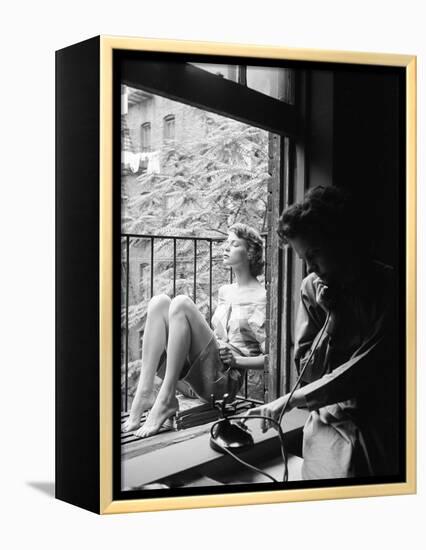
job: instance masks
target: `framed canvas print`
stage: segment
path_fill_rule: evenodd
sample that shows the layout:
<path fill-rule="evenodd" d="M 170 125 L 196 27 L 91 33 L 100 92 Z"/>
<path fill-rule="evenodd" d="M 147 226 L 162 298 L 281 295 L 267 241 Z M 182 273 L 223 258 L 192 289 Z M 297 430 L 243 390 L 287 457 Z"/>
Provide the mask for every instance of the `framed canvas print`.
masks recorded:
<path fill-rule="evenodd" d="M 415 56 L 340 52 L 134 38 L 97 37 L 56 52 L 56 148 L 57 212 L 56 235 L 56 497 L 97 513 L 107 513 L 411 493 L 415 491 Z"/>

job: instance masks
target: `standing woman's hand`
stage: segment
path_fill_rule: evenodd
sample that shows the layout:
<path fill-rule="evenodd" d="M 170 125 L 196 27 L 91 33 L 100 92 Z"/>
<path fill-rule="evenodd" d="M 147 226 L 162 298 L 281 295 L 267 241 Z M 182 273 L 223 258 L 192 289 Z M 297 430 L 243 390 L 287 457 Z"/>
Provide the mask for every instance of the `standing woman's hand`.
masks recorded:
<path fill-rule="evenodd" d="M 316 301 L 329 316 L 327 328 L 327 333 L 335 340 L 334 345 L 338 343 L 340 347 L 344 346 L 347 341 L 348 335 L 356 333 L 357 328 L 353 326 L 353 317 L 343 294 L 328 286 L 319 279 L 317 279 L 316 296 Z"/>
<path fill-rule="evenodd" d="M 329 313 L 335 309 L 338 301 L 338 297 L 336 293 L 319 278 L 315 282 L 317 283 L 316 288 L 316 301 L 322 308 L 326 313 Z"/>
<path fill-rule="evenodd" d="M 253 416 L 261 416 L 266 417 L 261 420 L 261 427 L 262 433 L 266 432 L 272 427 L 278 429 L 275 423 L 278 422 L 281 412 L 285 406 L 288 413 L 292 408 L 290 401 L 288 404 L 289 394 L 287 394 L 269 403 L 251 409 L 244 415 L 248 417 Z M 270 422 L 268 418 L 274 420 L 275 422 Z"/>

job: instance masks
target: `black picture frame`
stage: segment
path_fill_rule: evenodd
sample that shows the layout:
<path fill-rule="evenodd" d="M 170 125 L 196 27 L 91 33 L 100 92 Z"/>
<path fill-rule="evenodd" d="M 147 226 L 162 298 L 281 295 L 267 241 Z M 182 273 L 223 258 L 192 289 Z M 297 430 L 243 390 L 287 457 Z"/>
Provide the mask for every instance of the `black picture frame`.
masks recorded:
<path fill-rule="evenodd" d="M 409 56 L 284 50 L 189 43 L 97 37 L 57 52 L 56 104 L 57 108 L 56 217 L 56 497 L 98 513 L 250 503 L 368 495 L 408 493 L 415 491 L 414 388 L 414 336 L 415 266 L 414 219 L 415 187 L 414 171 L 415 137 L 415 57 Z M 388 207 L 382 210 L 399 223 L 384 223 L 393 233 L 385 239 L 388 257 L 399 265 L 401 354 L 406 370 L 400 396 L 401 408 L 405 410 L 400 427 L 401 467 L 397 477 L 313 482 L 297 481 L 271 490 L 267 483 L 214 488 L 208 487 L 142 491 L 121 491 L 119 395 L 121 373 L 114 365 L 119 364 L 120 311 L 120 266 L 117 260 L 120 248 L 120 135 L 120 98 L 117 92 L 125 73 L 127 79 L 134 78 L 135 66 L 145 60 L 180 64 L 188 60 L 211 62 L 220 61 L 240 65 L 248 61 L 265 66 L 286 66 L 304 72 L 304 78 L 312 78 L 312 71 L 333 71 L 347 76 L 341 79 L 338 99 L 334 98 L 333 107 L 346 115 L 333 117 L 331 131 L 353 141 L 342 146 L 338 141 L 333 150 L 340 160 L 331 163 L 334 173 L 342 173 L 344 164 L 351 164 L 354 150 L 367 129 L 356 113 L 348 111 L 346 101 L 359 83 L 360 103 L 367 78 L 381 74 L 381 83 L 376 86 L 370 112 L 364 110 L 364 120 L 378 117 L 383 126 L 394 107 L 399 107 L 389 137 L 382 145 L 382 157 L 389 160 L 388 168 L 376 167 L 377 176 L 395 173 Z M 224 113 L 228 107 L 218 103 L 217 89 L 207 87 L 202 102 L 183 86 L 180 71 L 174 76 L 169 69 L 167 78 L 153 71 L 151 87 L 180 100 L 186 94 L 185 100 Z M 297 122 L 297 117 L 308 117 L 314 105 L 305 103 L 305 110 L 297 112 L 283 105 L 282 112 L 287 118 L 288 132 L 297 139 L 305 125 Z M 277 125 L 276 105 L 266 99 L 256 124 L 271 130 Z M 247 104 L 239 105 L 237 93 L 233 105 L 235 119 L 244 120 Z M 300 189 L 283 198 L 276 207 L 280 211 L 284 205 L 300 198 Z M 313 177 L 310 164 L 303 175 L 304 191 Z M 365 141 L 372 147 L 374 137 L 387 130 L 378 126 Z M 319 94 L 317 108 L 321 119 L 325 99 Z M 355 166 L 348 177 L 354 183 L 361 173 Z M 317 141 L 310 154 L 321 155 L 321 144 Z M 384 90 L 390 90 L 390 100 L 382 102 Z M 351 135 L 342 127 L 350 123 L 354 130 Z M 376 203 L 384 187 L 375 191 Z M 359 185 L 372 185 L 368 178 Z M 383 111 L 377 115 L 378 105 L 383 105 Z"/>

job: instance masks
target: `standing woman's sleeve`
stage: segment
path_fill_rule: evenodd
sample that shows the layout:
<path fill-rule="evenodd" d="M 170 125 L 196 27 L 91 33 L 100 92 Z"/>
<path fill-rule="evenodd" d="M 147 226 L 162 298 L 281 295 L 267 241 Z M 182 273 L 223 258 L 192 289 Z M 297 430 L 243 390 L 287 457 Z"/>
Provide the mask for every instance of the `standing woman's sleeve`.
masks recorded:
<path fill-rule="evenodd" d="M 316 301 L 316 292 L 313 283 L 314 275 L 310 275 L 302 281 L 300 301 L 296 319 L 295 332 L 295 344 L 294 357 L 296 366 L 299 373 L 305 366 L 312 349 L 316 347 L 315 351 L 303 376 L 303 382 L 308 383 L 321 377 L 327 370 L 329 350 L 329 336 L 326 331 L 322 331 L 326 318 L 326 314 Z"/>
<path fill-rule="evenodd" d="M 364 338 L 358 348 L 351 350 L 344 361 L 333 361 L 338 355 L 334 353 L 334 347 L 328 343 L 327 348 L 326 360 L 331 368 L 321 377 L 311 378 L 310 383 L 302 388 L 309 410 L 315 410 L 321 407 L 359 397 L 374 394 L 376 401 L 389 399 L 394 403 L 398 403 L 398 397 L 394 390 L 399 386 L 398 357 L 398 337 L 395 293 L 393 280 L 387 281 L 383 280 L 381 290 L 383 297 L 381 306 L 377 306 L 375 318 L 369 320 L 368 326 L 363 327 Z M 338 364 L 330 365 L 332 361 Z"/>

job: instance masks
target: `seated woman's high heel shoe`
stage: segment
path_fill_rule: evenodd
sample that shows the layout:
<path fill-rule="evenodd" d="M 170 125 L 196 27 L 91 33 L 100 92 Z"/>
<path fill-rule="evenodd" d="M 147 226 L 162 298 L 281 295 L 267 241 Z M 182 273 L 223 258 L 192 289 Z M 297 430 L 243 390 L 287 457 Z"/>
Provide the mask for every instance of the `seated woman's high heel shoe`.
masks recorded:
<path fill-rule="evenodd" d="M 161 428 L 166 428 L 172 430 L 177 430 L 177 413 L 175 413 L 163 422 Z"/>
<path fill-rule="evenodd" d="M 135 437 L 146 438 L 155 435 L 161 431 L 172 430 L 176 430 L 177 428 L 176 416 L 178 409 L 172 413 L 169 417 L 165 419 L 161 425 L 157 428 L 153 429 L 146 425 L 149 421 L 149 416 L 147 419 L 141 426 L 134 434 Z"/>

